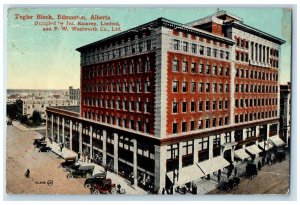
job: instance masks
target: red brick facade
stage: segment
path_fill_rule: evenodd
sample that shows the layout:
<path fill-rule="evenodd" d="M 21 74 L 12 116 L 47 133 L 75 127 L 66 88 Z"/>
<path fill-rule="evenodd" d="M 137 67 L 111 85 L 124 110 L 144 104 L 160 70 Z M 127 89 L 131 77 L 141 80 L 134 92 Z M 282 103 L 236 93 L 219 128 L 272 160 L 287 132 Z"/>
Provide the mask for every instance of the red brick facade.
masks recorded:
<path fill-rule="evenodd" d="M 187 132 L 191 131 L 191 121 L 194 121 L 194 130 L 198 130 L 199 126 L 199 120 L 202 119 L 202 129 L 206 128 L 205 120 L 210 118 L 210 127 L 213 127 L 213 118 L 216 118 L 216 123 L 215 127 L 219 127 L 219 120 L 221 120 L 223 125 L 225 125 L 225 116 L 228 125 L 230 118 L 229 104 L 230 106 L 230 62 L 227 61 L 215 60 L 203 57 L 199 57 L 188 55 L 168 52 L 168 78 L 167 93 L 168 97 L 167 108 L 167 134 L 173 134 L 172 126 L 175 121 L 178 123 L 178 133 L 182 133 L 182 122 L 187 122 Z M 178 61 L 178 72 L 172 71 L 174 58 Z M 178 82 L 178 92 L 173 92 L 172 83 L 174 81 Z M 173 113 L 173 102 L 178 102 L 178 113 Z M 187 81 L 187 88 L 186 92 L 182 92 L 182 83 Z M 187 62 L 187 71 L 183 73 L 182 66 L 182 62 Z M 186 112 L 182 112 L 182 102 L 187 102 L 187 107 Z M 210 109 L 206 111 L 206 101 L 209 101 L 210 105 Z M 206 83 L 210 83 L 210 87 L 208 92 L 206 92 Z M 199 101 L 202 101 L 202 112 L 199 108 Z M 194 102 L 194 111 L 191 111 L 191 102 Z M 199 83 L 203 83 L 202 91 L 199 90 Z M 206 65 L 210 66 L 209 74 L 206 74 L 207 70 Z M 213 83 L 216 83 L 216 92 L 213 91 Z M 191 83 L 195 83 L 195 89 L 193 92 Z M 213 110 L 213 102 L 216 101 L 216 108 Z M 202 71 L 198 71 L 201 64 L 203 65 Z M 219 103 L 223 104 L 221 109 L 219 109 Z M 192 62 L 195 66 L 192 72 Z M 216 74 L 213 70 L 216 65 Z M 223 87 L 220 93 L 220 85 Z M 226 101 L 227 107 L 225 109 L 225 101 Z"/>
<path fill-rule="evenodd" d="M 81 117 L 87 118 L 112 124 L 117 125 L 117 119 L 121 118 L 120 126 L 122 127 L 150 133 L 150 134 L 154 134 L 154 89 L 155 67 L 155 53 L 153 52 L 147 54 L 137 55 L 130 57 L 92 65 L 84 66 L 81 69 L 81 89 L 82 93 L 81 98 Z M 150 82 L 149 91 L 145 92 L 145 82 Z M 129 127 L 130 120 L 133 120 L 134 124 L 133 128 Z M 141 122 L 141 126 L 139 130 L 137 126 L 136 122 Z M 146 132 L 145 123 L 148 123 L 149 127 Z M 137 108 L 137 102 L 140 102 L 139 112 Z M 148 103 L 147 108 L 147 112 L 145 109 L 145 103 Z M 126 125 L 124 125 L 123 119 L 127 120 Z M 120 91 L 118 91 L 118 83 L 120 83 Z M 141 86 L 141 90 L 138 92 L 137 88 Z M 120 102 L 118 110 L 117 106 L 118 100 Z M 132 90 L 130 90 L 131 82 L 133 85 Z M 133 103 L 133 109 L 131 109 L 131 103 Z M 114 117 L 114 123 L 113 121 L 111 117 Z"/>

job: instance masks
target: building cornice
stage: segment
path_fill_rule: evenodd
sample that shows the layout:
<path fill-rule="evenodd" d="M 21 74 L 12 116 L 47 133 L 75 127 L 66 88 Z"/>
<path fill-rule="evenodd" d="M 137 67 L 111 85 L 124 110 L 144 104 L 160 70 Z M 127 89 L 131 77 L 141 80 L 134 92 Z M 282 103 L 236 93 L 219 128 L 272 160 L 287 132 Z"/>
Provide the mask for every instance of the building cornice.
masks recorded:
<path fill-rule="evenodd" d="M 258 36 L 280 45 L 281 45 L 287 42 L 286 41 L 277 37 L 274 36 L 262 31 L 248 25 L 232 20 L 234 21 L 225 22 L 225 26 L 231 26 L 233 27 L 241 30 Z"/>
<path fill-rule="evenodd" d="M 80 52 L 84 51 L 85 49 L 89 49 L 97 46 L 103 43 L 105 43 L 111 40 L 114 40 L 119 39 L 127 35 L 134 33 L 143 32 L 141 31 L 151 30 L 155 29 L 159 27 L 164 27 L 174 29 L 180 31 L 188 32 L 197 35 L 201 36 L 205 38 L 208 38 L 232 45 L 236 42 L 228 38 L 216 35 L 206 31 L 188 26 L 185 25 L 177 22 L 166 19 L 161 17 L 153 21 L 146 23 L 128 30 L 108 37 L 103 39 L 86 45 L 78 48 L 76 50 Z"/>

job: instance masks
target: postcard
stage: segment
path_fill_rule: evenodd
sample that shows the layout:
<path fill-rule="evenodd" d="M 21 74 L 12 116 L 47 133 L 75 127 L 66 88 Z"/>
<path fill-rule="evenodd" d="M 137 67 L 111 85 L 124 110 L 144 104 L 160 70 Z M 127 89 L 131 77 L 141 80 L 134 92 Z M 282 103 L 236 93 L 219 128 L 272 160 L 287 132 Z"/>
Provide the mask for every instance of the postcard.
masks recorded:
<path fill-rule="evenodd" d="M 101 8 L 7 8 L 7 27 L 6 178 L 6 191 L 9 195 L 26 194 L 119 195 L 170 195 L 273 194 L 288 195 L 290 190 L 291 80 L 292 9 L 276 7 L 248 8 L 228 8 L 205 7 L 191 8 L 164 7 L 160 8 L 127 8 L 123 7 Z"/>

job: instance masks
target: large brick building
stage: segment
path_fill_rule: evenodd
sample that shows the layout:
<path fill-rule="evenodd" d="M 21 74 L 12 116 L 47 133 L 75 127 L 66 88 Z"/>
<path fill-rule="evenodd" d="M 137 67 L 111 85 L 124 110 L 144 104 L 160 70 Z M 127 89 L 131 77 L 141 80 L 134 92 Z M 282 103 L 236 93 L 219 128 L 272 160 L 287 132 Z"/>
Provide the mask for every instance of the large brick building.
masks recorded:
<path fill-rule="evenodd" d="M 81 55 L 81 94 L 80 113 L 53 107 L 48 109 L 47 134 L 58 142 L 70 141 L 69 148 L 92 157 L 101 156 L 100 163 L 120 173 L 133 173 L 135 182 L 143 185 L 151 180 L 156 191 L 172 184 L 176 186 L 198 180 L 202 177 L 210 175 L 232 163 L 237 165 L 237 160 L 243 160 L 251 155 L 256 156 L 270 146 L 280 144 L 278 134 L 279 124 L 279 94 L 278 89 L 280 49 L 283 40 L 244 24 L 242 19 L 226 12 L 222 11 L 211 16 L 186 24 L 182 24 L 162 18 L 147 23 L 77 49 Z"/>

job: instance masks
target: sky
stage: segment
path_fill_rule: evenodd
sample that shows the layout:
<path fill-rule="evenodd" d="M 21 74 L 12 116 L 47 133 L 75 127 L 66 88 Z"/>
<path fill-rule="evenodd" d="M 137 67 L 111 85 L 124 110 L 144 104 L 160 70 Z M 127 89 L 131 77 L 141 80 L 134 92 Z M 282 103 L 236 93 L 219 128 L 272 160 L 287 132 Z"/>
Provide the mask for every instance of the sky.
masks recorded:
<path fill-rule="evenodd" d="M 7 21 L 7 60 L 6 75 L 7 89 L 68 89 L 69 85 L 79 89 L 80 83 L 80 54 L 75 49 L 82 46 L 115 34 L 118 32 L 100 32 L 46 31 L 42 31 L 42 27 L 34 25 L 36 19 L 26 20 L 16 19 L 16 14 L 25 15 L 33 15 L 34 17 L 38 14 L 57 16 L 57 14 L 72 15 L 83 15 L 88 18 L 93 14 L 110 16 L 112 22 L 119 21 L 122 31 L 156 19 L 162 17 L 181 23 L 185 23 L 193 21 L 215 13 L 218 8 L 200 7 L 198 8 L 66 8 L 58 9 L 60 8 L 12 9 L 8 10 Z M 246 24 L 287 41 L 281 48 L 280 75 L 280 83 L 285 83 L 290 81 L 291 58 L 291 10 L 280 8 L 224 8 L 219 8 L 242 18 Z"/>

